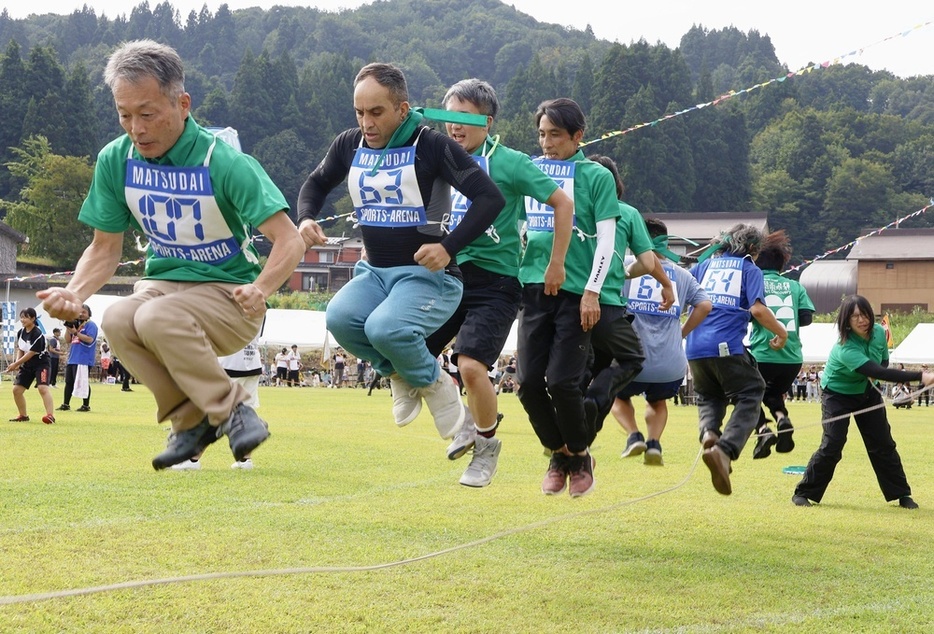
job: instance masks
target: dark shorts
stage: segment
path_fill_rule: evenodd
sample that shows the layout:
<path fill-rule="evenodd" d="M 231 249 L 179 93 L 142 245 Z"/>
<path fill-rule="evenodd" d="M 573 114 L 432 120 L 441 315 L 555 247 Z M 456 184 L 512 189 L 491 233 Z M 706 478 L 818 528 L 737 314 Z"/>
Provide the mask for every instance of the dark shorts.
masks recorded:
<path fill-rule="evenodd" d="M 288 370 L 287 380 L 292 382 L 296 382 L 296 383 L 300 381 L 299 374 L 299 370 Z"/>
<path fill-rule="evenodd" d="M 617 394 L 617 398 L 624 399 L 629 399 L 633 396 L 644 394 L 647 401 L 652 402 L 656 402 L 666 400 L 674 397 L 678 392 L 684 379 L 679 379 L 675 381 L 664 383 L 656 383 L 633 381 Z"/>
<path fill-rule="evenodd" d="M 277 365 L 276 372 L 276 377 L 283 380 L 287 380 L 288 376 L 288 369 L 285 367 L 278 367 Z"/>
<path fill-rule="evenodd" d="M 457 365 L 457 355 L 462 354 L 482 362 L 490 369 L 497 363 L 516 317 L 521 300 L 522 288 L 517 278 L 494 273 L 467 263 L 461 266 L 465 284 L 461 303 L 448 322 L 427 339 L 429 351 L 436 356 L 456 337 L 453 349 L 452 361 Z"/>
<path fill-rule="evenodd" d="M 49 385 L 50 375 L 50 363 L 45 363 L 37 366 L 30 367 L 26 366 L 21 367 L 17 373 L 14 383 L 28 390 L 34 381 L 37 387 Z"/>

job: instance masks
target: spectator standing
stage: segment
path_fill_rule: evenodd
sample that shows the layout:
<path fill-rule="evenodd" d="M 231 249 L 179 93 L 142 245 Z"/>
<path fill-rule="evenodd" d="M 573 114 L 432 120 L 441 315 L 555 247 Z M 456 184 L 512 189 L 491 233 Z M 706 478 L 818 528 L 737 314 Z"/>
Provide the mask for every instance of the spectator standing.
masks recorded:
<path fill-rule="evenodd" d="M 63 322 L 66 328 L 65 336 L 69 343 L 66 369 L 65 374 L 65 387 L 63 397 L 63 403 L 56 409 L 61 412 L 70 410 L 70 402 L 73 395 L 83 399 L 83 404 L 75 411 L 86 412 L 90 411 L 90 368 L 94 366 L 96 359 L 96 345 L 98 334 L 98 325 L 91 320 L 92 311 L 87 304 L 82 304 L 77 319 Z"/>
<path fill-rule="evenodd" d="M 287 380 L 290 388 L 292 386 L 301 387 L 300 373 L 303 366 L 301 362 L 301 356 L 298 350 L 297 344 L 293 344 L 290 351 L 287 356 L 288 370 Z"/>
<path fill-rule="evenodd" d="M 276 372 L 276 387 L 280 387 L 284 384 L 288 384 L 289 357 L 287 348 L 283 347 L 279 353 L 275 356 Z"/>
<path fill-rule="evenodd" d="M 57 387 L 57 377 L 59 372 L 60 356 L 62 351 L 61 332 L 60 328 L 53 328 L 52 335 L 47 338 L 47 350 L 49 354 L 50 365 L 49 387 Z"/>

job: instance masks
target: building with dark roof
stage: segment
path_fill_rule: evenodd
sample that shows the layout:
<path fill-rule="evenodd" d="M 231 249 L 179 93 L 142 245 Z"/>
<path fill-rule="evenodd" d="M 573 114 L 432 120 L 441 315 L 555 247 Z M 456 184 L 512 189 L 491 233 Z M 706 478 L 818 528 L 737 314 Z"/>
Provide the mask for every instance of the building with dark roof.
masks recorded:
<path fill-rule="evenodd" d="M 916 308 L 929 313 L 934 307 L 934 229 L 892 229 L 863 239 L 854 245 L 846 259 L 857 263 L 857 292 L 868 299 L 877 313 L 910 312 Z"/>

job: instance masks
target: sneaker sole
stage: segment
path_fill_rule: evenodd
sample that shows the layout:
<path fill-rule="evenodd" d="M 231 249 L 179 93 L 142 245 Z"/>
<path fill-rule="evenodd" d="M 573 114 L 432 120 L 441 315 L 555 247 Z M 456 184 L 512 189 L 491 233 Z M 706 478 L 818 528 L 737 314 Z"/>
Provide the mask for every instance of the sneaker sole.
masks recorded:
<path fill-rule="evenodd" d="M 450 448 L 448 449 L 447 458 L 452 461 L 457 460 L 464 456 L 470 449 L 474 447 L 475 441 L 459 446 L 453 449 Z"/>
<path fill-rule="evenodd" d="M 488 479 L 482 480 L 465 481 L 464 476 L 461 477 L 460 482 L 461 485 L 473 488 L 482 488 L 487 486 L 491 483 L 493 478 L 496 474 L 497 470 L 495 468 Z"/>
<path fill-rule="evenodd" d="M 644 464 L 654 466 L 663 466 L 663 461 L 662 454 L 658 452 L 647 451 L 644 456 Z"/>
<path fill-rule="evenodd" d="M 553 491 L 545 490 L 543 487 L 542 492 L 543 494 L 551 496 L 558 495 L 564 492 L 567 488 L 567 484 L 565 482 L 565 486 L 559 490 Z"/>
<path fill-rule="evenodd" d="M 621 457 L 625 458 L 630 457 L 635 457 L 644 453 L 647 449 L 647 445 L 643 442 L 639 443 L 635 443 L 627 448 L 622 452 Z"/>
<path fill-rule="evenodd" d="M 715 453 L 705 451 L 702 458 L 705 464 L 711 472 L 711 479 L 714 489 L 719 493 L 723 495 L 731 495 L 732 491 L 731 487 L 731 483 L 728 475 L 724 478 L 720 472 L 719 468 L 719 459 Z"/>

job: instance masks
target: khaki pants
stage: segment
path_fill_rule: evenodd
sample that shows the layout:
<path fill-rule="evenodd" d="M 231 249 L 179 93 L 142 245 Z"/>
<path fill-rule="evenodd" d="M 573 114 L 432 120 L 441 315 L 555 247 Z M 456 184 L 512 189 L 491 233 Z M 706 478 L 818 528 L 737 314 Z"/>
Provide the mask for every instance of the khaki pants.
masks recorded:
<path fill-rule="evenodd" d="M 217 357 L 236 353 L 252 340 L 262 326 L 266 306 L 258 306 L 255 314 L 245 315 L 231 295 L 236 284 L 179 282 L 152 280 L 140 280 L 134 288 L 134 294 L 113 304 L 104 314 L 102 327 L 117 356 L 130 373 L 152 391 L 157 403 L 157 421 L 170 419 L 175 432 L 191 429 L 207 416 L 211 425 L 220 426 L 236 406 L 251 397 L 242 386 L 232 382 L 218 362 Z"/>

